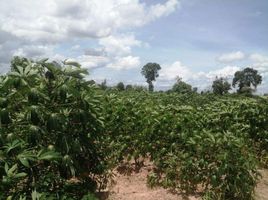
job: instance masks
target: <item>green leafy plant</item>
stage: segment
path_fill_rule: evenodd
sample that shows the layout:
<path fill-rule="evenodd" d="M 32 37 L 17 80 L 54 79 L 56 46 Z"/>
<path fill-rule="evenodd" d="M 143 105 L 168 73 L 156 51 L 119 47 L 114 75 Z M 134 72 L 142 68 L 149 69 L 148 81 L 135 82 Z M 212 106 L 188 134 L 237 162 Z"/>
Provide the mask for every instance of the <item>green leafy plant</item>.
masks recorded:
<path fill-rule="evenodd" d="M 0 79 L 0 105 L 1 109 L 0 114 L 0 130 L 1 134 L 0 141 L 0 192 L 4 198 L 10 196 L 14 199 L 19 199 L 20 195 L 25 195 L 26 199 L 31 196 L 32 191 L 36 191 L 42 193 L 54 194 L 60 196 L 64 194 L 68 195 L 68 190 L 66 187 L 68 180 L 75 177 L 79 183 L 74 185 L 80 186 L 92 191 L 96 188 L 97 184 L 94 177 L 100 175 L 105 178 L 104 174 L 107 172 L 107 168 L 105 158 L 101 151 L 102 145 L 100 140 L 103 129 L 103 122 L 99 113 L 101 109 L 98 99 L 94 92 L 93 86 L 82 78 L 87 72 L 76 63 L 66 61 L 61 64 L 47 62 L 47 59 L 36 62 L 23 58 L 15 58 L 12 62 L 11 71 Z M 85 191 L 78 189 L 70 195 L 74 198 L 78 198 L 82 197 Z M 62 188 L 66 188 L 65 193 Z"/>

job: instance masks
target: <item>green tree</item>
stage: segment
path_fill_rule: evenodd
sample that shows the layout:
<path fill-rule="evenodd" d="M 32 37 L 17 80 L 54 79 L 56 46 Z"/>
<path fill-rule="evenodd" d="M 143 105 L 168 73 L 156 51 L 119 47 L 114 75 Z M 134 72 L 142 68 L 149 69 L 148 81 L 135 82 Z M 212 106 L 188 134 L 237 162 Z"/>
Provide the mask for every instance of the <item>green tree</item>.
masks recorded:
<path fill-rule="evenodd" d="M 125 90 L 125 87 L 123 82 L 119 82 L 116 87 L 119 91 L 121 91 Z"/>
<path fill-rule="evenodd" d="M 95 85 L 97 83 L 93 80 L 89 80 L 88 83 L 91 85 Z"/>
<path fill-rule="evenodd" d="M 146 81 L 148 84 L 148 89 L 149 91 L 153 91 L 154 90 L 153 81 L 155 81 L 158 76 L 159 76 L 158 72 L 161 68 L 161 66 L 159 64 L 155 63 L 147 63 L 147 64 L 143 66 L 141 73 L 146 79 Z"/>
<path fill-rule="evenodd" d="M 237 84 L 238 85 L 238 89 L 237 92 L 240 93 L 250 93 L 257 88 L 257 85 L 261 84 L 262 80 L 262 76 L 258 74 L 258 71 L 253 69 L 254 68 L 246 68 L 241 71 L 237 71 L 234 75 L 233 81 L 232 84 L 234 88 Z"/>
<path fill-rule="evenodd" d="M 217 76 L 216 78 L 213 82 L 212 87 L 214 95 L 215 94 L 224 95 L 222 94 L 227 94 L 230 89 L 231 89 L 231 85 L 227 80 L 222 77 L 218 78 Z"/>
<path fill-rule="evenodd" d="M 106 79 L 104 79 L 104 80 L 99 86 L 102 90 L 106 90 L 108 88 Z"/>
<path fill-rule="evenodd" d="M 172 90 L 174 92 L 184 94 L 188 93 L 192 93 L 193 92 L 192 87 L 191 85 L 186 83 L 187 82 L 181 81 L 183 80 L 179 77 L 178 76 L 176 83 L 173 85 Z"/>
<path fill-rule="evenodd" d="M 127 85 L 126 85 L 125 89 L 128 90 L 134 89 L 133 88 L 133 86 L 129 84 Z"/>
<path fill-rule="evenodd" d="M 145 86 L 139 85 L 135 85 L 132 87 L 132 91 L 133 90 L 138 92 L 147 91 L 147 88 Z"/>

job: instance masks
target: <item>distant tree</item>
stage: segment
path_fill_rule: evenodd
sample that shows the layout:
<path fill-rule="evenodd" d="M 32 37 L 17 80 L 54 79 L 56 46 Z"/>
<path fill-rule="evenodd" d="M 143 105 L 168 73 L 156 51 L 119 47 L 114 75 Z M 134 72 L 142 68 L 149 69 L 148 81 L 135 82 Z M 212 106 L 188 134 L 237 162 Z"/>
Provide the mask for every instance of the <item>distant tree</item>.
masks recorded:
<path fill-rule="evenodd" d="M 93 85 L 97 83 L 93 80 L 89 80 L 88 83 L 91 85 Z"/>
<path fill-rule="evenodd" d="M 101 89 L 106 90 L 108 88 L 106 79 L 104 79 L 104 81 L 99 85 Z"/>
<path fill-rule="evenodd" d="M 194 93 L 197 93 L 198 89 L 197 87 L 193 87 L 192 90 Z"/>
<path fill-rule="evenodd" d="M 119 82 L 116 87 L 119 91 L 121 91 L 125 90 L 125 87 L 123 82 Z"/>
<path fill-rule="evenodd" d="M 262 76 L 258 74 L 258 71 L 253 69 L 254 68 L 245 68 L 245 69 L 241 71 L 237 71 L 234 75 L 233 82 L 232 84 L 234 88 L 237 84 L 238 85 L 238 89 L 237 92 L 240 93 L 250 93 L 257 88 L 257 85 L 261 84 L 262 80 Z M 253 89 L 252 87 L 253 85 Z"/>
<path fill-rule="evenodd" d="M 129 84 L 127 85 L 126 85 L 125 89 L 128 90 L 134 89 L 133 88 L 133 86 Z"/>
<path fill-rule="evenodd" d="M 173 85 L 172 90 L 174 92 L 182 94 L 191 93 L 193 92 L 192 87 L 191 85 L 186 83 L 187 82 L 181 81 L 183 80 L 179 77 L 178 76 L 176 83 Z"/>
<path fill-rule="evenodd" d="M 211 94 L 212 93 L 212 89 L 210 88 L 204 88 L 206 89 L 202 90 L 200 94 Z"/>
<path fill-rule="evenodd" d="M 141 92 L 143 91 L 147 91 L 147 87 L 140 85 L 133 85 L 129 84 L 125 86 L 125 90 L 128 90 L 129 92 L 129 90 Z"/>
<path fill-rule="evenodd" d="M 145 91 L 147 91 L 147 88 L 145 86 L 139 85 L 134 85 L 132 89 L 132 90 L 140 92 Z"/>
<path fill-rule="evenodd" d="M 230 89 L 231 89 L 231 85 L 227 80 L 222 77 L 218 78 L 217 76 L 216 78 L 213 82 L 212 87 L 213 93 L 216 94 L 220 95 L 227 94 Z"/>
<path fill-rule="evenodd" d="M 153 81 L 155 81 L 158 76 L 159 76 L 158 72 L 161 68 L 159 64 L 155 63 L 147 63 L 147 64 L 143 66 L 141 73 L 146 79 L 146 81 L 148 84 L 148 89 L 149 91 L 153 91 L 154 90 Z"/>

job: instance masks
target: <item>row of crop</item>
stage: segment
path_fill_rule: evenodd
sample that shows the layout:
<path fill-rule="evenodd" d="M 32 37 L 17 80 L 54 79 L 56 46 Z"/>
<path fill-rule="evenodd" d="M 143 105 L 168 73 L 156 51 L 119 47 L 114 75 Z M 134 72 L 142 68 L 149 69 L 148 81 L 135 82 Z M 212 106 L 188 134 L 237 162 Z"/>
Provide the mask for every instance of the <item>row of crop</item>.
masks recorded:
<path fill-rule="evenodd" d="M 266 103 L 258 99 L 240 99 L 229 97 L 221 99 L 216 97 L 212 100 L 208 98 L 201 97 L 203 103 L 197 104 L 199 96 L 192 96 L 192 100 L 185 96 L 173 95 L 172 101 L 169 95 L 163 94 L 131 93 L 106 94 L 106 130 L 109 130 L 108 137 L 112 138 L 112 145 L 120 162 L 125 156 L 137 158 L 149 156 L 156 166 L 155 173 L 151 174 L 148 180 L 151 185 L 157 184 L 186 192 L 196 192 L 200 190 L 213 199 L 249 199 L 253 197 L 253 191 L 258 179 L 257 168 L 258 164 L 257 160 L 267 154 L 267 118 L 268 114 Z M 255 156 L 262 151 L 262 156 Z"/>

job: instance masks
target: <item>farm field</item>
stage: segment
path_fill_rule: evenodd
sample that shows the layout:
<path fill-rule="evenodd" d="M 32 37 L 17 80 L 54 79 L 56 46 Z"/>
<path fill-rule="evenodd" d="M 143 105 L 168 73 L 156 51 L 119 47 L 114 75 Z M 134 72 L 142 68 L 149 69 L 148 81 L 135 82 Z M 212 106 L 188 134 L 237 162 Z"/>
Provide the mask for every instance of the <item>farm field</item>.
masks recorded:
<path fill-rule="evenodd" d="M 90 0 L 0 0 L 0 200 L 268 200 L 268 22 L 268 0 Z"/>
<path fill-rule="evenodd" d="M 10 72 L 0 77 L 0 105 L 1 109 L 0 144 L 0 199 L 96 199 L 94 192 L 106 190 L 114 179 L 114 168 L 131 165 L 138 167 L 150 162 L 150 172 L 141 171 L 140 175 L 129 177 L 138 184 L 136 190 L 125 176 L 117 178 L 119 190 L 119 195 L 110 198 L 124 199 L 132 192 L 134 196 L 149 195 L 167 194 L 163 199 L 176 197 L 166 191 L 182 194 L 198 194 L 201 199 L 234 199 L 249 200 L 254 198 L 254 190 L 263 198 L 266 194 L 266 171 L 264 170 L 264 178 L 258 188 L 257 184 L 261 178 L 260 170 L 268 167 L 268 101 L 265 97 L 230 94 L 223 95 L 190 93 L 180 94 L 173 92 L 150 92 L 143 90 L 128 90 L 120 91 L 111 88 L 104 90 L 84 78 L 86 71 L 75 62 L 66 62 L 60 67 L 45 60 L 35 62 L 22 58 L 12 62 Z M 155 187 L 159 190 L 149 190 L 146 185 L 151 188 Z"/>

